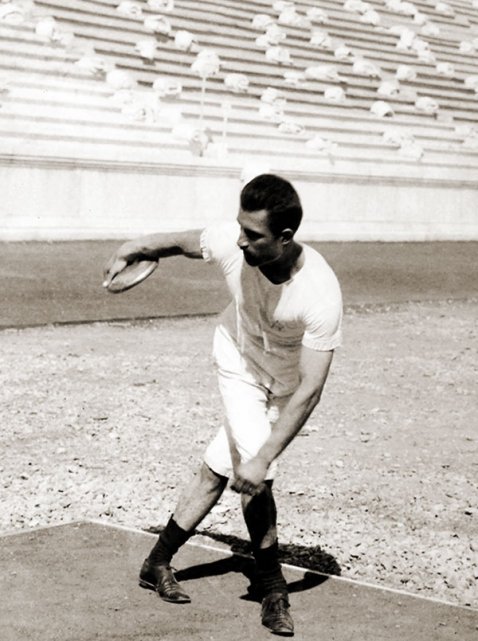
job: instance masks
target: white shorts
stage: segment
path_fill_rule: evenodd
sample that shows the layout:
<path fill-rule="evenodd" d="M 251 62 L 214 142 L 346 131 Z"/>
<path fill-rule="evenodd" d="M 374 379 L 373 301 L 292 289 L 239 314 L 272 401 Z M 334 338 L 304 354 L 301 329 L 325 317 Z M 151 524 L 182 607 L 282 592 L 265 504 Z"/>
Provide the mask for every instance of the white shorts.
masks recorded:
<path fill-rule="evenodd" d="M 217 474 L 230 478 L 234 476 L 234 470 L 240 462 L 246 462 L 254 457 L 269 436 L 273 425 L 279 417 L 281 411 L 291 396 L 274 397 L 269 390 L 258 382 L 247 368 L 247 364 L 232 340 L 223 328 L 217 327 L 214 338 L 214 355 L 218 371 L 218 381 L 225 411 L 225 422 L 206 450 L 204 457 L 205 463 Z M 273 479 L 277 464 L 275 460 L 269 468 L 266 479 Z"/>

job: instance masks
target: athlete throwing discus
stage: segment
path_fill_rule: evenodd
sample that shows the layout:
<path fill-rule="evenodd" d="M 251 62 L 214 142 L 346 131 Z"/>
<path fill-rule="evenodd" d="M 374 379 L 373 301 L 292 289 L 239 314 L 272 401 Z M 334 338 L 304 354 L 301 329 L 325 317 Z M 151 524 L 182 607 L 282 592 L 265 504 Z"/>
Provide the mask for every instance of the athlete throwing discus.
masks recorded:
<path fill-rule="evenodd" d="M 175 578 L 170 565 L 173 556 L 219 499 L 230 478 L 232 489 L 240 493 L 244 518 L 250 535 L 262 600 L 261 623 L 277 635 L 292 636 L 294 632 L 286 584 L 279 561 L 273 482 L 279 456 L 298 433 L 320 400 L 334 352 L 341 342 L 342 301 L 339 284 L 332 270 L 321 255 L 309 246 L 295 241 L 295 235 L 302 218 L 302 207 L 297 193 L 289 182 L 277 175 L 263 174 L 250 181 L 241 191 L 239 212 L 229 223 L 213 225 L 203 230 L 153 234 L 123 244 L 111 258 L 105 269 L 105 286 L 129 264 L 142 260 L 158 260 L 175 254 L 218 264 L 224 275 L 233 300 L 220 317 L 215 333 L 213 350 L 224 409 L 224 423 L 207 448 L 193 482 L 185 488 L 171 517 L 140 571 L 140 586 L 156 591 L 163 600 L 175 603 L 189 603 L 190 598 Z"/>

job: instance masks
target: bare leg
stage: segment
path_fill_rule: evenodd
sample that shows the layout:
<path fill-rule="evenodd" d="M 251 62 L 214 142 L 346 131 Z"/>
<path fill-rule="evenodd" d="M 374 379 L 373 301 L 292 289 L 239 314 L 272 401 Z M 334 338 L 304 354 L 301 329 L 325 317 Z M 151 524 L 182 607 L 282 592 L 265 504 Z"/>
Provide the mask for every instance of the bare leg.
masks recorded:
<path fill-rule="evenodd" d="M 197 526 L 215 505 L 221 496 L 227 484 L 227 478 L 217 474 L 204 463 L 203 463 L 193 480 L 184 490 L 180 497 L 173 515 L 175 521 L 179 527 L 188 532 L 194 530 Z"/>
<path fill-rule="evenodd" d="M 139 582 L 142 587 L 156 591 L 163 600 L 173 603 L 190 603 L 190 598 L 175 578 L 170 563 L 174 555 L 193 533 L 195 528 L 207 514 L 219 499 L 227 483 L 227 478 L 215 474 L 204 462 L 192 481 L 185 489 L 178 503 L 175 511 L 141 568 Z"/>

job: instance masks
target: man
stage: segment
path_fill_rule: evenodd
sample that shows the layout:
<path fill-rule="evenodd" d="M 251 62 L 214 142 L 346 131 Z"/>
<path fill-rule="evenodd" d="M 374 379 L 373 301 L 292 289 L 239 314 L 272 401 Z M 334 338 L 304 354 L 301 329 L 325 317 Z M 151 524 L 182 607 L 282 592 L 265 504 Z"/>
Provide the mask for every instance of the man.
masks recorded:
<path fill-rule="evenodd" d="M 262 623 L 275 634 L 293 636 L 294 628 L 289 609 L 287 586 L 279 565 L 275 505 L 272 488 L 278 457 L 301 429 L 320 399 L 335 349 L 340 344 L 342 311 L 340 287 L 334 274 L 321 255 L 310 247 L 297 242 L 294 237 L 302 217 L 301 203 L 293 186 L 281 177 L 264 173 L 250 181 L 242 190 L 237 224 L 221 224 L 201 230 L 155 234 L 125 243 L 111 258 L 105 269 L 106 286 L 128 263 L 145 258 L 157 259 L 178 254 L 219 264 L 233 299 L 220 318 L 214 337 L 214 354 L 226 421 L 206 450 L 203 463 L 192 484 L 185 489 L 168 523 L 140 570 L 140 585 L 157 591 L 164 600 L 175 603 L 189 602 L 190 598 L 175 578 L 170 566 L 172 557 L 217 502 L 230 479 L 234 490 L 241 494 L 243 513 L 250 537 L 262 594 Z"/>

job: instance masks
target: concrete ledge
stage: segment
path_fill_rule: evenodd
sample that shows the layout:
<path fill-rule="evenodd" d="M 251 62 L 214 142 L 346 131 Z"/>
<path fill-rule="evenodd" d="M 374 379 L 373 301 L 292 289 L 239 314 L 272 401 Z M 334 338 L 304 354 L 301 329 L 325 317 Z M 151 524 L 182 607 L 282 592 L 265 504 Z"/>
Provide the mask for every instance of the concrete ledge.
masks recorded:
<path fill-rule="evenodd" d="M 242 166 L 203 159 L 193 164 L 164 164 L 50 157 L 4 156 L 0 161 L 0 178 L 4 186 L 0 208 L 0 240 L 57 240 L 118 238 L 174 229 L 199 228 L 221 220 L 230 220 L 237 210 Z M 478 240 L 478 183 L 470 178 L 453 179 L 453 168 L 444 168 L 433 176 L 424 167 L 420 176 L 386 174 L 388 168 L 379 166 L 376 172 L 367 173 L 367 165 L 361 165 L 353 174 L 351 163 L 328 164 L 323 158 L 315 171 L 282 167 L 279 159 L 270 158 L 270 164 L 261 164 L 257 172 L 268 171 L 279 173 L 292 180 L 301 197 L 305 213 L 301 236 L 310 240 L 418 241 L 429 240 Z"/>

